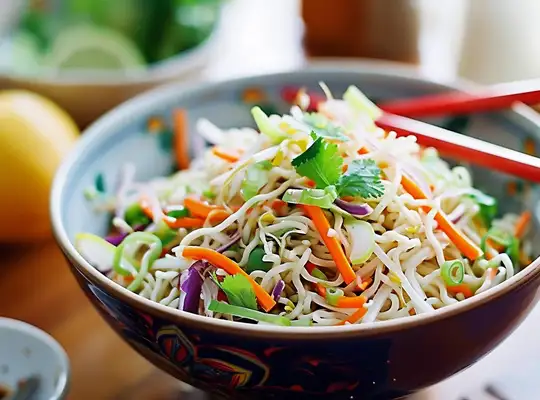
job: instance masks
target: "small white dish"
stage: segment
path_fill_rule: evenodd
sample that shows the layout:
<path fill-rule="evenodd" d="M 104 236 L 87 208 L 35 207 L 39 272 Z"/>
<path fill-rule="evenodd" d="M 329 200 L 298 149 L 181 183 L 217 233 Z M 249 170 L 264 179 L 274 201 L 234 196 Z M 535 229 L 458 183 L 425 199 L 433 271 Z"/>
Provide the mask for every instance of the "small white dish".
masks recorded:
<path fill-rule="evenodd" d="M 24 322 L 6 318 L 0 318 L 0 385 L 12 389 L 16 388 L 19 381 L 35 375 L 39 380 L 39 385 L 36 395 L 31 399 L 40 400 L 58 400 L 66 398 L 69 386 L 70 370 L 68 357 L 63 349 L 50 335 L 39 329 Z"/>

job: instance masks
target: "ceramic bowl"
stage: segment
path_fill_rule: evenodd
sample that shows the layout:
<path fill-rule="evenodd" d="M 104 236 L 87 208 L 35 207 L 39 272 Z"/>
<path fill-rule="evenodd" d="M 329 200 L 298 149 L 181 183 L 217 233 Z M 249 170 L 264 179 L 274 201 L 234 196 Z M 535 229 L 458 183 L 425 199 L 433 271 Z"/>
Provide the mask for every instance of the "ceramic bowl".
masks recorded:
<path fill-rule="evenodd" d="M 535 297 L 540 281 L 540 268 L 528 268 L 490 291 L 428 315 L 423 314 L 405 319 L 344 327 L 296 328 L 262 326 L 211 319 L 186 313 L 150 302 L 109 281 L 78 254 L 73 245 L 74 235 L 81 231 L 106 235 L 110 216 L 94 212 L 82 193 L 99 177 L 105 184 L 105 192 L 114 190 L 119 170 L 124 163 L 131 162 L 138 168 L 137 179 L 144 180 L 171 172 L 173 163 L 169 147 L 171 110 L 176 107 L 186 108 L 191 129 L 198 117 L 206 117 L 223 128 L 252 125 L 250 109 L 254 102 L 279 112 L 288 112 L 289 106 L 281 97 L 283 88 L 293 85 L 318 90 L 318 82 L 323 80 L 339 97 L 350 83 L 357 85 L 374 99 L 381 100 L 439 92 L 450 87 L 426 81 L 405 70 L 370 63 L 308 68 L 300 71 L 248 78 L 193 87 L 171 86 L 150 92 L 130 101 L 111 112 L 92 126 L 58 172 L 52 195 L 52 217 L 55 235 L 81 288 L 113 329 L 137 351 L 160 368 L 180 379 L 205 390 L 241 398 L 308 398 L 328 396 L 342 398 L 398 398 L 438 382 L 469 366 L 495 347 L 518 326 L 536 302 Z M 523 106 L 507 112 L 431 121 L 518 150 L 531 150 L 540 145 L 540 130 L 534 112 Z M 472 169 L 477 186 L 500 199 L 503 211 L 518 211 L 528 207 L 536 213 L 539 194 L 537 188 L 513 178 L 481 169 Z M 151 133 L 146 129 L 148 118 L 163 118 L 165 129 Z M 196 153 L 204 144 L 193 134 L 190 138 L 191 154 Z"/>
<path fill-rule="evenodd" d="M 66 398 L 69 386 L 70 369 L 67 355 L 60 345 L 49 335 L 36 327 L 20 321 L 6 318 L 0 318 L 0 386 L 13 390 L 17 387 L 18 382 L 31 376 L 38 377 L 39 383 L 37 391 L 31 399 L 36 400 L 60 400 Z"/>

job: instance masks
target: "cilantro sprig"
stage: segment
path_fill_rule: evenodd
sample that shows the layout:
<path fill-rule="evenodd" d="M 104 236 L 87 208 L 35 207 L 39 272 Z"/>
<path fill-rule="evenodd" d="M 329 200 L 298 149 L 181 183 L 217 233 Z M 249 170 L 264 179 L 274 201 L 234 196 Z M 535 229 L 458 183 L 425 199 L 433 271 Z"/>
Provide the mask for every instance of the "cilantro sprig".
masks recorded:
<path fill-rule="evenodd" d="M 373 159 L 362 159 L 358 160 L 355 160 L 349 165 L 346 173 L 342 175 L 338 183 L 338 192 L 340 196 L 348 196 L 366 198 L 380 198 L 384 193 L 384 187 L 381 181 L 381 171 Z"/>
<path fill-rule="evenodd" d="M 342 174 L 343 158 L 339 155 L 339 150 L 337 145 L 330 143 L 314 133 L 313 137 L 317 137 L 311 146 L 303 153 L 293 159 L 292 164 L 300 175 L 304 176 L 314 181 L 317 189 L 324 189 L 331 185 L 335 186 L 339 196 L 348 196 L 359 197 L 367 199 L 372 198 L 380 198 L 384 193 L 384 187 L 381 180 L 381 170 L 373 160 L 355 160 L 349 165 L 346 173 Z"/>
<path fill-rule="evenodd" d="M 315 182 L 317 188 L 323 189 L 328 186 L 337 184 L 341 175 L 341 170 L 343 162 L 343 158 L 339 155 L 338 146 L 323 140 L 324 139 L 319 136 L 308 149 L 292 160 L 292 164 L 300 175 L 307 177 Z"/>

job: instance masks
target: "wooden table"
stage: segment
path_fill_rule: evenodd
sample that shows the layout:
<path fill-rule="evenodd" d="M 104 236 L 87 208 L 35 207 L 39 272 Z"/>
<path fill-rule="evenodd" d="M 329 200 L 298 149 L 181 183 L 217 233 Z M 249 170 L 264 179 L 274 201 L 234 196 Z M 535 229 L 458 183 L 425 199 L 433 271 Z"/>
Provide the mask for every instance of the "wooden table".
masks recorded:
<path fill-rule="evenodd" d="M 129 348 L 106 324 L 92 307 L 76 284 L 54 242 L 50 239 L 44 243 L 16 248 L 0 247 L 3 258 L 0 267 L 0 315 L 23 320 L 37 326 L 53 335 L 66 350 L 71 360 L 72 374 L 71 399 L 79 400 L 112 399 L 137 399 L 146 400 L 189 399 L 204 398 L 202 394 L 193 390 L 158 370 Z M 231 0 L 227 12 L 228 25 L 221 34 L 223 40 L 215 55 L 216 60 L 205 72 L 204 78 L 220 78 L 294 68 L 303 61 L 300 38 L 301 27 L 297 19 L 297 0 Z M 537 308 L 524 324 L 502 345 L 482 361 L 464 372 L 413 398 L 417 400 L 498 400 L 483 389 L 492 382 L 503 395 L 498 399 L 517 400 L 537 399 L 540 388 L 540 343 L 537 339 L 540 328 L 540 308 Z M 280 20 L 280 29 L 272 29 L 267 21 Z M 238 36 L 244 37 L 243 47 L 238 46 Z"/>

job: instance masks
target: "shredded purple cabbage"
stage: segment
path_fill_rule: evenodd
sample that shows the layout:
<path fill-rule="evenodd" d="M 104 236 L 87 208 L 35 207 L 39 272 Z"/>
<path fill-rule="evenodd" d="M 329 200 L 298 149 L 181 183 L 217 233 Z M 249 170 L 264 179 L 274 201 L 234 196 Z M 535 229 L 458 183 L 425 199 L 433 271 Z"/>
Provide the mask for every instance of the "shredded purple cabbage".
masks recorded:
<path fill-rule="evenodd" d="M 115 246 L 119 246 L 122 242 L 130 233 L 121 233 L 119 234 L 113 234 L 106 236 L 105 240 L 111 244 Z M 148 226 L 144 225 L 139 225 L 135 227 L 134 226 L 134 231 L 142 231 Z"/>
<path fill-rule="evenodd" d="M 203 281 L 202 275 L 208 264 L 204 261 L 197 261 L 189 267 L 187 274 L 187 277 L 182 284 L 180 289 L 186 294 L 183 303 L 182 310 L 192 313 L 198 314 L 200 298 L 202 289 Z"/>
<path fill-rule="evenodd" d="M 278 301 L 281 296 L 281 294 L 283 291 L 285 287 L 285 283 L 283 280 L 279 280 L 275 286 L 272 292 L 272 296 L 276 302 L 277 301 Z"/>
<path fill-rule="evenodd" d="M 242 233 L 238 232 L 231 237 L 229 242 L 223 245 L 217 249 L 215 250 L 219 253 L 222 253 L 226 251 L 240 240 L 241 236 L 241 234 Z"/>
<path fill-rule="evenodd" d="M 356 204 L 350 203 L 340 199 L 335 199 L 335 203 L 337 206 L 355 216 L 363 217 L 370 214 L 374 210 L 367 204 Z"/>

